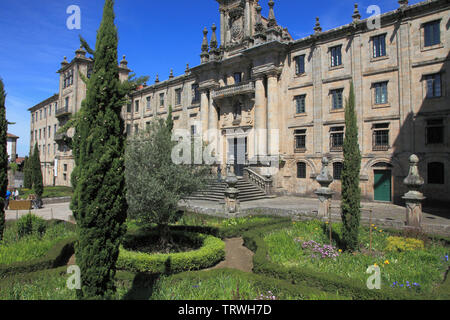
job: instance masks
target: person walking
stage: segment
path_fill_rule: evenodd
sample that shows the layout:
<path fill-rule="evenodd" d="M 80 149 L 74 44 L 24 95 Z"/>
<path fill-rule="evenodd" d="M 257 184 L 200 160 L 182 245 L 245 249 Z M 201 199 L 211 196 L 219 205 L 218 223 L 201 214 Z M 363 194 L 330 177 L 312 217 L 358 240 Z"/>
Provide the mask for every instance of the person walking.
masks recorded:
<path fill-rule="evenodd" d="M 13 199 L 15 200 L 19 200 L 19 193 L 18 189 L 15 189 L 13 193 Z"/>
<path fill-rule="evenodd" d="M 11 196 L 11 193 L 9 189 L 7 189 L 6 196 L 5 206 L 5 210 L 7 210 L 9 206 L 9 200 Z"/>

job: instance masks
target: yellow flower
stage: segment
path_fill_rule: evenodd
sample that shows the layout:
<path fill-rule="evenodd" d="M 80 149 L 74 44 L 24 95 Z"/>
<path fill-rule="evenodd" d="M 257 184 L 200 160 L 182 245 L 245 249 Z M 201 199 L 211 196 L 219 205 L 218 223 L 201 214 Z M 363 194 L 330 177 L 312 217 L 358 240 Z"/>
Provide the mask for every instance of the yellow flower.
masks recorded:
<path fill-rule="evenodd" d="M 377 228 L 378 227 L 374 227 L 375 231 Z"/>
<path fill-rule="evenodd" d="M 385 264 L 390 264 L 389 260 L 385 260 L 384 263 Z"/>
<path fill-rule="evenodd" d="M 340 253 L 343 251 L 340 249 L 337 251 Z"/>
<path fill-rule="evenodd" d="M 318 228 L 313 229 L 316 230 L 318 230 Z"/>
<path fill-rule="evenodd" d="M 376 268 L 378 266 L 375 262 L 374 265 Z"/>
<path fill-rule="evenodd" d="M 328 224 L 330 222 L 327 221 L 324 223 Z"/>
<path fill-rule="evenodd" d="M 381 233 L 382 231 L 380 228 L 379 232 Z"/>
<path fill-rule="evenodd" d="M 376 225 L 373 224 L 370 226 L 374 227 Z"/>

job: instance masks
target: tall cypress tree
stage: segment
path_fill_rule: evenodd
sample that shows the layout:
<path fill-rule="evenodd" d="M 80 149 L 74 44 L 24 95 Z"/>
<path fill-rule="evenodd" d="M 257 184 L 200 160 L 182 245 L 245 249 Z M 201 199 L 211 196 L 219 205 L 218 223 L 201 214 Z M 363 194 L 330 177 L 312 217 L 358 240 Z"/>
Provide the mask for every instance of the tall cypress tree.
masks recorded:
<path fill-rule="evenodd" d="M 341 216 L 343 223 L 343 233 L 342 238 L 345 249 L 352 251 L 357 250 L 359 246 L 358 237 L 360 221 L 360 199 L 361 193 L 359 185 L 359 180 L 361 161 L 361 156 L 358 141 L 358 135 L 357 118 L 355 108 L 355 100 L 353 83 L 351 83 L 349 97 L 346 102 L 345 115 L 345 124 L 346 126 L 343 147 L 344 160 L 341 178 L 342 186 Z"/>
<path fill-rule="evenodd" d="M 118 37 L 114 21 L 114 0 L 105 0 L 103 18 L 97 36 L 95 53 L 89 48 L 82 38 L 82 43 L 94 57 L 93 73 L 87 82 L 87 95 L 80 109 L 73 139 L 73 152 L 76 165 L 71 176 L 74 193 L 71 205 L 78 228 L 79 239 L 76 249 L 76 259 L 81 271 L 82 288 L 78 293 L 79 298 L 88 299 L 108 298 L 115 292 L 114 279 L 116 271 L 115 267 L 119 252 L 120 242 L 126 230 L 125 222 L 127 209 L 124 173 L 124 151 L 125 145 L 124 122 L 121 116 L 121 110 L 127 93 L 119 80 L 118 59 L 117 55 Z"/>
<path fill-rule="evenodd" d="M 4 90 L 4 85 L 2 80 L 0 77 L 0 242 L 3 238 L 3 234 L 5 225 L 5 213 L 4 208 L 6 199 L 6 195 L 8 183 L 7 169 L 8 165 L 7 142 L 7 137 L 8 123 L 6 119 L 6 111 L 5 104 L 6 94 Z"/>
<path fill-rule="evenodd" d="M 31 154 L 30 157 L 25 157 L 23 168 L 24 177 L 24 181 L 23 184 L 24 188 L 31 189 L 32 185 L 32 177 L 30 165 L 31 163 Z"/>
<path fill-rule="evenodd" d="M 42 196 L 44 187 L 43 186 L 43 179 L 41 167 L 39 151 L 38 144 L 36 143 L 35 145 L 31 163 L 31 169 L 32 185 L 33 191 L 36 195 L 38 200 L 39 202 Z"/>

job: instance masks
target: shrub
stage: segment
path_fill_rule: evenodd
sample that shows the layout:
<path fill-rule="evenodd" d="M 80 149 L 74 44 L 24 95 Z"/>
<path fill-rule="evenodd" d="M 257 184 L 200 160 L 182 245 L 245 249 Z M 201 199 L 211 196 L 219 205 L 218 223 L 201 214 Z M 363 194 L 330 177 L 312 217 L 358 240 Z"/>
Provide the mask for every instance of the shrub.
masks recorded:
<path fill-rule="evenodd" d="M 117 268 L 134 272 L 144 272 L 156 274 L 170 274 L 184 271 L 195 270 L 211 267 L 225 258 L 225 243 L 220 239 L 210 235 L 200 234 L 185 234 L 184 236 L 190 237 L 193 242 L 200 239 L 203 243 L 200 249 L 187 252 L 168 254 L 150 254 L 142 252 L 136 252 L 127 250 L 122 246 L 120 250 L 119 257 L 117 263 Z M 138 234 L 136 237 L 142 239 Z"/>
<path fill-rule="evenodd" d="M 18 236 L 21 238 L 25 236 L 34 234 L 37 235 L 41 236 L 45 233 L 46 229 L 46 221 L 43 219 L 37 216 L 30 213 L 29 214 L 22 216 L 17 222 L 17 228 Z"/>
<path fill-rule="evenodd" d="M 424 243 L 422 240 L 411 238 L 407 238 L 392 236 L 391 236 L 387 238 L 387 243 L 386 250 L 389 251 L 400 252 L 417 250 L 424 249 Z"/>

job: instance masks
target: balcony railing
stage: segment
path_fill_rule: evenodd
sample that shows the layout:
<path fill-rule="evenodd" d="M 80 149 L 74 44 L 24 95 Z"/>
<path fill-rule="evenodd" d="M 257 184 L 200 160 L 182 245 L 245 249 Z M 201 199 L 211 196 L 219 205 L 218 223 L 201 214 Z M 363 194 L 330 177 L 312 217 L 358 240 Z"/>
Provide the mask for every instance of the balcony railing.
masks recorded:
<path fill-rule="evenodd" d="M 373 147 L 373 151 L 388 151 L 389 149 L 389 145 L 385 145 L 379 144 L 380 145 L 374 144 Z"/>
<path fill-rule="evenodd" d="M 250 81 L 245 81 L 247 82 L 243 82 L 228 86 L 220 88 L 219 88 L 212 93 L 212 97 L 213 99 L 217 99 L 226 98 L 227 97 L 236 95 L 254 93 L 255 91 L 255 87 L 254 82 Z"/>
<path fill-rule="evenodd" d="M 67 105 L 66 107 L 58 108 L 55 112 L 55 114 L 58 118 L 58 116 L 62 116 L 66 115 L 71 114 L 71 111 L 69 111 L 69 107 Z"/>
<path fill-rule="evenodd" d="M 340 146 L 330 146 L 330 151 L 335 152 L 341 152 L 343 151 L 343 147 L 342 145 Z"/>

